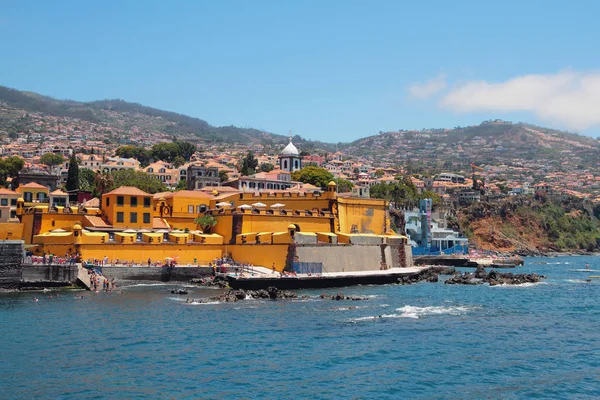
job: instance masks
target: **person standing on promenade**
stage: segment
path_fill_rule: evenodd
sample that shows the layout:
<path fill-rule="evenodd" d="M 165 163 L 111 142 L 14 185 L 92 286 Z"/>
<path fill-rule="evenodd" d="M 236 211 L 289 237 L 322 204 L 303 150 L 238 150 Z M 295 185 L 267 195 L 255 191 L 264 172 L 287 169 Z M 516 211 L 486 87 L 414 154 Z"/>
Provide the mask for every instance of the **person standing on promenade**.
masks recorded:
<path fill-rule="evenodd" d="M 149 256 L 147 263 L 148 263 L 148 267 L 152 266 L 151 265 L 151 259 Z"/>

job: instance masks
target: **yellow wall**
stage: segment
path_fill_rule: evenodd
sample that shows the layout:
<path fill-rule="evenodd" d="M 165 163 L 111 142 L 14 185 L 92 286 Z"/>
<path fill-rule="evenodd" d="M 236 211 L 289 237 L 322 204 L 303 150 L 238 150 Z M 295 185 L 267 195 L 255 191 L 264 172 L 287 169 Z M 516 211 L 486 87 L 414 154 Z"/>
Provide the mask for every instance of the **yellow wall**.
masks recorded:
<path fill-rule="evenodd" d="M 115 194 L 107 194 L 102 197 L 104 211 L 110 224 L 116 227 L 126 229 L 130 228 L 135 229 L 147 228 L 152 228 L 152 219 L 153 215 L 152 202 L 152 196 L 134 196 L 122 195 L 124 198 L 124 205 L 117 205 L 117 197 L 122 196 Z M 137 213 L 137 222 L 130 222 L 130 215 L 132 212 Z M 117 222 L 117 212 L 123 212 L 123 222 Z M 149 223 L 144 223 L 143 214 L 150 213 Z M 131 197 L 137 197 L 137 206 L 133 207 L 131 205 Z M 149 207 L 144 207 L 144 198 L 149 198 L 151 199 Z M 106 200 L 110 200 L 108 206 L 106 204 Z"/>
<path fill-rule="evenodd" d="M 21 223 L 11 223 L 5 222 L 7 223 L 0 223 L 0 240 L 19 240 L 23 239 L 24 225 Z"/>
<path fill-rule="evenodd" d="M 389 231 L 389 218 L 387 218 L 387 206 L 384 201 L 372 199 L 352 199 L 338 198 L 339 232 L 351 233 L 354 225 L 359 233 L 369 233 L 382 234 Z"/>
<path fill-rule="evenodd" d="M 239 263 L 250 263 L 256 266 L 262 266 L 270 269 L 274 262 L 277 271 L 282 271 L 285 267 L 288 248 L 287 244 L 268 245 L 258 244 L 245 244 L 243 245 L 228 245 L 227 250 L 235 261 Z"/>
<path fill-rule="evenodd" d="M 92 259 L 102 259 L 106 256 L 111 260 L 125 260 L 129 262 L 134 261 L 137 263 L 146 265 L 149 257 L 154 262 L 164 262 L 167 257 L 176 258 L 177 264 L 192 264 L 195 257 L 198 263 L 207 265 L 210 261 L 223 256 L 223 245 L 215 245 L 193 244 L 181 245 L 165 244 L 159 245 L 139 242 L 134 244 L 105 244 L 81 246 L 81 252 L 83 260 Z"/>
<path fill-rule="evenodd" d="M 205 205 L 208 209 L 210 202 L 210 198 L 206 198 L 196 197 L 192 196 L 188 197 L 181 195 L 176 195 L 167 199 L 167 203 L 172 207 L 172 215 L 177 218 L 178 216 L 195 218 L 199 215 L 197 212 L 197 206 Z M 191 214 L 189 211 L 189 206 L 193 206 L 193 211 Z"/>
<path fill-rule="evenodd" d="M 302 232 L 316 232 L 321 231 L 327 232 L 331 231 L 330 226 L 330 219 L 326 217 L 312 217 L 271 215 L 258 215 L 246 213 L 243 217 L 242 233 L 255 232 L 274 232 L 287 231 L 289 224 L 297 224 Z"/>

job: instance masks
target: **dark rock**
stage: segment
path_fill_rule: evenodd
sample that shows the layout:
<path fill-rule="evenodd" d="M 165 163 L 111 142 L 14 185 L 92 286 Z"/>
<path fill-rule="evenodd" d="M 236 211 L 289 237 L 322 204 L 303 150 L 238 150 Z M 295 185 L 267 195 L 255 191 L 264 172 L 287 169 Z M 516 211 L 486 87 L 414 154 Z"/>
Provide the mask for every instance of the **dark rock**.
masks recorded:
<path fill-rule="evenodd" d="M 444 282 L 446 284 L 456 284 L 475 285 L 483 283 L 483 280 L 475 278 L 473 274 L 467 273 L 455 275 Z"/>
<path fill-rule="evenodd" d="M 422 281 L 429 282 L 438 282 L 438 272 L 433 268 L 419 272 L 421 273 L 416 274 L 408 276 L 398 277 L 398 283 L 404 285 L 417 283 Z"/>
<path fill-rule="evenodd" d="M 227 278 L 222 275 L 216 275 L 214 276 L 210 276 L 199 278 L 194 278 L 190 280 L 190 283 L 197 284 L 201 286 L 215 287 L 226 288 L 228 285 Z"/>
<path fill-rule="evenodd" d="M 493 270 L 485 274 L 485 270 L 478 268 L 474 274 L 466 273 L 460 275 L 456 275 L 445 281 L 445 284 L 467 284 L 471 285 L 476 284 L 487 283 L 491 286 L 506 284 L 511 285 L 515 285 L 527 283 L 536 283 L 546 278 L 544 276 L 533 273 L 529 274 L 523 274 L 503 273 Z"/>
<path fill-rule="evenodd" d="M 206 303 L 210 301 L 231 302 L 235 302 L 246 299 L 248 297 L 256 299 L 281 299 L 298 298 L 297 294 L 293 292 L 280 290 L 274 287 L 270 287 L 266 290 L 255 290 L 257 291 L 239 289 L 235 290 L 231 289 L 224 292 L 216 296 L 211 297 L 207 299 L 195 300 L 193 301 Z"/>
<path fill-rule="evenodd" d="M 337 301 L 344 300 L 355 301 L 368 300 L 368 297 L 356 296 L 346 296 L 342 293 L 337 293 L 337 294 L 330 296 L 329 296 L 325 294 L 321 294 L 320 297 L 322 299 L 330 298 L 332 300 Z"/>
<path fill-rule="evenodd" d="M 483 266 L 479 265 L 478 265 L 474 274 L 474 277 L 479 279 L 483 279 L 484 280 L 488 278 L 488 275 Z"/>
<path fill-rule="evenodd" d="M 183 295 L 187 295 L 188 293 L 188 291 L 184 289 L 173 289 L 175 290 L 171 290 L 171 294 Z"/>

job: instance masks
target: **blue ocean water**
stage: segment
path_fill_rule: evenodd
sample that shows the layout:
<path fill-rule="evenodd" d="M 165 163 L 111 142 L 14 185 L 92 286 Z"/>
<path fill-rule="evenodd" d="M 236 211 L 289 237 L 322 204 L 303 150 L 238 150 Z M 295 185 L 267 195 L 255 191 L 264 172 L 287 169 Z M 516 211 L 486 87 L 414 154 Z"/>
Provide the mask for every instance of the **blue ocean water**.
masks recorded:
<path fill-rule="evenodd" d="M 49 298 L 47 293 L 0 295 L 0 399 L 178 398 L 294 398 L 329 399 L 422 398 L 433 399 L 594 398 L 600 396 L 600 280 L 586 282 L 587 276 L 600 274 L 568 271 L 586 266 L 600 271 L 600 257 L 560 257 L 556 258 L 528 258 L 525 265 L 512 272 L 536 272 L 549 277 L 544 283 L 521 286 L 465 286 L 423 283 L 410 286 L 371 286 L 300 292 L 312 297 L 304 300 L 248 300 L 232 304 L 186 304 L 185 297 L 206 297 L 218 293 L 216 289 L 189 288 L 190 295 L 181 297 L 170 294 L 173 285 L 124 286 L 123 293 L 95 294 L 89 292 L 67 293 Z M 334 301 L 315 298 L 322 292 L 369 296 L 367 301 Z"/>

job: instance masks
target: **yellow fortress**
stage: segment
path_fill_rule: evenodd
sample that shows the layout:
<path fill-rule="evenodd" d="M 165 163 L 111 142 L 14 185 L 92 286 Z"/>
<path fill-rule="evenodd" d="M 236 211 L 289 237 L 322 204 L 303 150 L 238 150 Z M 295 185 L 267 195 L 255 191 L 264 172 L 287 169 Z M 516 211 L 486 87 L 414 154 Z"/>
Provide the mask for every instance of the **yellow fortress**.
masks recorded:
<path fill-rule="evenodd" d="M 150 194 L 133 187 L 121 187 L 103 195 L 99 207 L 77 207 L 61 206 L 62 202 L 38 203 L 25 201 L 23 197 L 17 198 L 16 215 L 20 222 L 0 224 L 0 239 L 7 238 L 9 229 L 13 238 L 20 233 L 28 249 L 35 255 L 52 254 L 59 256 L 78 254 L 83 261 L 108 259 L 113 264 L 132 264 L 163 263 L 169 259 L 175 259 L 178 265 L 207 265 L 217 258 L 229 257 L 238 263 L 248 264 L 281 270 L 290 269 L 296 263 L 319 263 L 326 272 L 371 270 L 411 266 L 413 257 L 404 237 L 391 232 L 387 201 L 364 198 L 341 197 L 336 194 L 336 183 L 331 182 L 324 193 L 236 193 L 217 187 L 210 193 L 184 190 L 177 192 Z M 216 224 L 204 227 L 198 226 L 194 220 L 205 215 L 213 216 Z"/>

